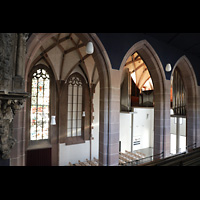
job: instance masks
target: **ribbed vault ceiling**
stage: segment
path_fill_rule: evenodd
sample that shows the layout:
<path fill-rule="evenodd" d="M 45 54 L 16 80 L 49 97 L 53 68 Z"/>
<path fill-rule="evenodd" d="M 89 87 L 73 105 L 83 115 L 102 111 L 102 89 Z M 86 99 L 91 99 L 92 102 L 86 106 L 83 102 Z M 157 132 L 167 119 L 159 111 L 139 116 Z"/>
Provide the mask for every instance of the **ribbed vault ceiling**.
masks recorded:
<path fill-rule="evenodd" d="M 139 89 L 144 91 L 147 90 L 153 90 L 153 85 L 152 80 L 150 74 L 146 65 L 142 59 L 136 51 L 134 54 L 133 54 L 128 58 L 124 67 L 124 71 L 125 69 L 129 69 L 129 71 L 133 80 L 138 88 Z"/>
<path fill-rule="evenodd" d="M 67 78 L 71 72 L 75 69 L 80 67 L 85 75 L 87 76 L 89 83 L 93 83 L 96 84 L 99 80 L 97 68 L 96 69 L 94 58 L 90 55 L 86 54 L 86 47 L 83 43 L 77 36 L 76 34 L 72 33 L 60 33 L 52 35 L 52 37 L 43 43 L 41 45 L 39 49 L 36 53 L 33 59 L 32 66 L 35 66 L 39 64 L 43 64 L 51 67 L 54 73 L 56 80 L 62 80 L 66 81 Z"/>

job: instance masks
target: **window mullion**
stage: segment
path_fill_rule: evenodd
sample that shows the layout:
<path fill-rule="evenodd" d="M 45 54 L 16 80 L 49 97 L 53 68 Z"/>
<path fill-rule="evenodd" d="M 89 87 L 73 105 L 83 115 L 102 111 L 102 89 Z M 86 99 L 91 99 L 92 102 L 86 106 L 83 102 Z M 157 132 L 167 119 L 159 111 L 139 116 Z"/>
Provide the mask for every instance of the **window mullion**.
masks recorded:
<path fill-rule="evenodd" d="M 78 136 L 78 93 L 79 87 L 77 84 L 77 102 L 76 109 L 77 107 L 76 112 L 76 136 Z"/>
<path fill-rule="evenodd" d="M 36 141 L 37 139 L 38 130 L 37 132 L 38 127 L 37 129 L 38 115 L 38 77 L 37 79 L 37 87 L 36 100 Z"/>
<path fill-rule="evenodd" d="M 43 99 L 42 112 L 42 140 L 44 136 L 44 119 L 43 121 L 44 115 L 44 77 L 43 80 L 43 88 L 42 86 L 43 90 Z"/>
<path fill-rule="evenodd" d="M 73 135 L 73 105 L 74 101 L 73 103 L 74 90 L 74 86 L 72 83 L 72 100 L 71 113 L 71 138 Z"/>

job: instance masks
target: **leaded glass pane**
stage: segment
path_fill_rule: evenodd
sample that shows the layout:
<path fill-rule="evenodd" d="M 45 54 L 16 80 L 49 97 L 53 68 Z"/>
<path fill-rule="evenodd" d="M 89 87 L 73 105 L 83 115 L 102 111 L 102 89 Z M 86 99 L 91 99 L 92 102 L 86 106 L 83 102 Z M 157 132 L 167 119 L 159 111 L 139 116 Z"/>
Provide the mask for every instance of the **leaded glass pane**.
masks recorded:
<path fill-rule="evenodd" d="M 76 128 L 73 128 L 72 131 L 72 137 L 75 137 L 76 135 Z M 77 127 L 75 125 L 72 127 Z"/>
<path fill-rule="evenodd" d="M 32 97 L 31 105 L 32 103 L 32 105 L 36 105 L 37 103 L 36 99 L 37 101 L 37 98 L 36 97 Z"/>
<path fill-rule="evenodd" d="M 81 128 L 77 128 L 77 136 L 81 136 Z"/>
<path fill-rule="evenodd" d="M 70 128 L 68 129 L 67 130 L 67 137 L 71 137 L 71 128 Z"/>
<path fill-rule="evenodd" d="M 71 112 L 68 112 L 68 121 L 71 120 Z"/>
<path fill-rule="evenodd" d="M 68 95 L 68 104 L 71 104 L 72 102 L 72 95 Z"/>
<path fill-rule="evenodd" d="M 71 129 L 71 124 L 72 126 L 71 120 L 68 120 L 68 129 Z"/>
<path fill-rule="evenodd" d="M 74 94 L 73 97 L 73 104 L 77 104 L 77 95 Z"/>
<path fill-rule="evenodd" d="M 68 104 L 68 112 L 70 112 L 70 115 L 72 110 L 73 104 Z"/>
<path fill-rule="evenodd" d="M 50 88 L 50 83 L 49 76 L 45 69 L 38 69 L 36 73 L 34 73 L 32 78 L 31 99 L 31 113 L 30 120 L 31 118 L 30 131 L 30 139 L 33 140 L 37 140 L 48 139 L 49 135 L 49 108 Z"/>
<path fill-rule="evenodd" d="M 32 129 L 31 136 L 31 140 L 36 140 L 36 131 L 33 131 Z"/>
<path fill-rule="evenodd" d="M 48 131 L 44 131 L 43 134 L 43 139 L 48 139 Z"/>
<path fill-rule="evenodd" d="M 82 124 L 81 120 L 77 120 L 77 123 L 78 121 L 77 127 L 81 128 L 81 124 L 82 126 L 81 122 Z"/>
<path fill-rule="evenodd" d="M 82 110 L 82 104 L 78 104 L 78 111 L 81 112 Z"/>
<path fill-rule="evenodd" d="M 49 89 L 48 88 L 44 88 L 44 95 L 45 97 L 49 97 Z"/>
<path fill-rule="evenodd" d="M 77 112 L 73 112 L 73 120 L 76 120 L 77 118 Z"/>
<path fill-rule="evenodd" d="M 37 78 L 35 76 L 32 80 L 32 88 L 37 88 Z"/>
<path fill-rule="evenodd" d="M 50 89 L 49 88 L 49 79 L 45 79 L 44 82 L 44 88 Z"/>
<path fill-rule="evenodd" d="M 78 93 L 79 96 L 82 96 L 82 86 L 79 86 Z"/>
<path fill-rule="evenodd" d="M 44 97 L 44 105 L 49 105 L 49 97 Z"/>
<path fill-rule="evenodd" d="M 82 96 L 78 96 L 78 103 L 82 103 Z"/>
<path fill-rule="evenodd" d="M 78 120 L 82 119 L 82 111 L 80 112 L 78 112 L 78 119 L 77 117 Z"/>
<path fill-rule="evenodd" d="M 69 85 L 68 88 L 68 95 L 72 95 L 72 87 L 73 89 L 72 85 Z"/>
<path fill-rule="evenodd" d="M 32 87 L 32 97 L 36 97 L 37 95 L 37 88 Z"/>
<path fill-rule="evenodd" d="M 49 107 L 50 106 L 47 105 L 43 106 L 43 113 L 47 113 L 48 115 L 49 111 Z"/>
<path fill-rule="evenodd" d="M 73 90 L 73 96 L 77 96 L 77 87 L 78 86 L 74 85 Z"/>
<path fill-rule="evenodd" d="M 38 105 L 43 105 L 44 99 L 44 97 L 42 96 L 38 96 Z"/>
<path fill-rule="evenodd" d="M 77 104 L 73 104 L 73 112 L 76 112 L 77 110 Z"/>

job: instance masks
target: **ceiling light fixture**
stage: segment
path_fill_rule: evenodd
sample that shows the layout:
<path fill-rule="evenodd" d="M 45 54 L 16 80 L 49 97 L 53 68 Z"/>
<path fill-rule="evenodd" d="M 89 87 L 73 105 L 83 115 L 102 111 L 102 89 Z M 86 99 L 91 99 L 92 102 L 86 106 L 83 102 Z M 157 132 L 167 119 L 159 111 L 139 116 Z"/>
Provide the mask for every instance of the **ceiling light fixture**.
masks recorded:
<path fill-rule="evenodd" d="M 51 125 L 56 125 L 56 116 L 51 116 Z"/>
<path fill-rule="evenodd" d="M 172 68 L 171 69 L 171 64 L 168 63 L 166 66 L 165 70 L 167 71 L 165 72 L 170 72 Z"/>
<path fill-rule="evenodd" d="M 94 50 L 94 46 L 92 42 L 88 42 L 86 48 L 86 53 L 89 54 L 93 54 Z"/>

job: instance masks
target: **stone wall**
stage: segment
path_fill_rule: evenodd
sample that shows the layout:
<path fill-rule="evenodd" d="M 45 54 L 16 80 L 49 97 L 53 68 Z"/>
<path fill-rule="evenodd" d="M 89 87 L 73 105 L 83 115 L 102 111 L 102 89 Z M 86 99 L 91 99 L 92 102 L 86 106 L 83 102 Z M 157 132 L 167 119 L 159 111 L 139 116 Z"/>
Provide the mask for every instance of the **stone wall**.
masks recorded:
<path fill-rule="evenodd" d="M 24 61 L 25 57 L 26 45 L 27 34 L 23 33 L 0 33 L 0 161 L 1 159 L 0 165 L 8 165 L 10 157 L 11 150 L 15 144 L 16 140 L 13 136 L 13 121 L 16 110 L 20 110 L 23 107 L 24 99 L 28 97 L 28 94 L 24 93 L 24 69 L 25 65 Z"/>

